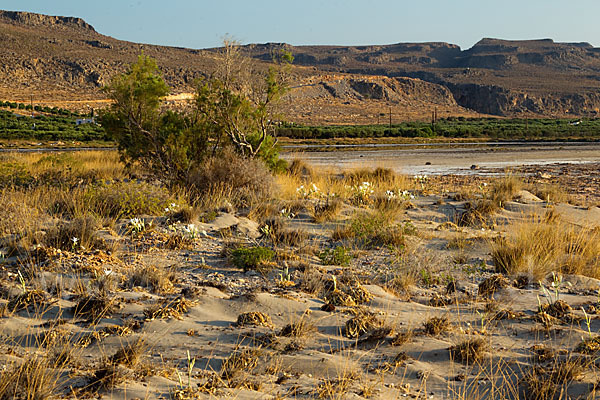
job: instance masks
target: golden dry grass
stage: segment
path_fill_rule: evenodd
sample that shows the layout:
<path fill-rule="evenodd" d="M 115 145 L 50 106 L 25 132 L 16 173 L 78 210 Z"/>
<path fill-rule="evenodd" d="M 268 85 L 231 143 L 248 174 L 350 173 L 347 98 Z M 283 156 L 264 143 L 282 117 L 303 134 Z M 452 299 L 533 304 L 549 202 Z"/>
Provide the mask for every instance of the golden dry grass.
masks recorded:
<path fill-rule="evenodd" d="M 541 279 L 553 272 L 584 275 L 596 278 L 600 277 L 600 231 L 596 229 L 589 229 L 571 225 L 559 221 L 552 223 L 541 221 L 534 221 L 517 224 L 510 230 L 507 237 L 498 239 L 491 243 L 492 251 L 492 259 L 498 272 L 514 275 L 525 273 L 537 279 Z"/>

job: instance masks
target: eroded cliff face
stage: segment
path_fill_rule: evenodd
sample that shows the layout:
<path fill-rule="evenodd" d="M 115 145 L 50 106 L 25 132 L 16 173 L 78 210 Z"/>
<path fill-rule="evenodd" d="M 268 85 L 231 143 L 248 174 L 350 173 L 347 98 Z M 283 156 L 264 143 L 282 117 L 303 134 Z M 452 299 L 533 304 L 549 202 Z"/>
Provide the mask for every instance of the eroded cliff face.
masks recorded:
<path fill-rule="evenodd" d="M 306 80 L 292 89 L 292 96 L 301 96 L 297 93 L 302 92 L 304 97 L 323 98 L 329 98 L 346 101 L 353 100 L 378 100 L 394 104 L 406 103 L 412 100 L 428 101 L 432 104 L 456 106 L 456 102 L 451 92 L 444 86 L 412 78 L 403 77 L 393 78 L 380 76 L 335 74 L 326 74 Z"/>
<path fill-rule="evenodd" d="M 503 116 L 509 116 L 523 114 L 536 114 L 550 116 L 582 116 L 595 117 L 600 116 L 600 91 L 577 94 L 532 94 L 514 91 L 496 86 L 488 85 L 447 83 L 447 86 L 452 93 L 458 105 L 487 114 Z"/>

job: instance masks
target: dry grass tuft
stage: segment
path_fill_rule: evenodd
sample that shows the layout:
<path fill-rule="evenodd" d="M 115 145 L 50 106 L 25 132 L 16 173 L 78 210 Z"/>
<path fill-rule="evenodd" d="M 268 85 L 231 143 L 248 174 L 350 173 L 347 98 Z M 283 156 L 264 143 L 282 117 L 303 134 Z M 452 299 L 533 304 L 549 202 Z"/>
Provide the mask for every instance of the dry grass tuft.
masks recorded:
<path fill-rule="evenodd" d="M 170 293 L 174 291 L 174 283 L 176 280 L 176 273 L 168 268 L 163 268 L 150 265 L 142 265 L 135 268 L 129 280 L 129 284 L 131 287 L 138 286 L 149 288 L 154 292 L 162 294 Z"/>
<path fill-rule="evenodd" d="M 105 295 L 89 295 L 80 297 L 72 308 L 72 312 L 75 317 L 86 318 L 94 321 L 109 315 L 114 311 L 116 305 L 114 300 L 109 298 Z"/>
<path fill-rule="evenodd" d="M 167 240 L 164 245 L 166 249 L 175 250 L 190 250 L 194 248 L 195 242 L 193 238 L 186 235 L 182 233 L 174 233 L 176 234 L 169 235 Z"/>
<path fill-rule="evenodd" d="M 293 176 L 300 178 L 309 180 L 315 175 L 313 169 L 303 160 L 299 159 L 295 159 L 291 161 L 288 167 L 288 173 Z"/>
<path fill-rule="evenodd" d="M 485 352 L 487 348 L 486 342 L 481 338 L 476 338 L 474 339 L 469 339 L 457 345 L 453 346 L 449 349 L 451 358 L 452 359 L 469 365 L 482 359 Z"/>
<path fill-rule="evenodd" d="M 589 361 L 581 358 L 570 357 L 566 359 L 562 359 L 553 358 L 554 362 L 547 366 L 537 366 L 527 369 L 520 383 L 520 392 L 524 399 L 531 400 L 552 400 L 558 398 L 562 398 L 567 386 L 581 375 L 589 365 Z"/>
<path fill-rule="evenodd" d="M 510 284 L 509 280 L 504 276 L 500 274 L 495 274 L 481 282 L 478 287 L 478 296 L 486 298 L 492 297 L 497 291 L 506 287 Z"/>
<path fill-rule="evenodd" d="M 423 329 L 425 334 L 433 336 L 436 336 L 450 331 L 452 326 L 450 320 L 446 315 L 441 317 L 432 317 L 423 323 Z"/>
<path fill-rule="evenodd" d="M 492 242 L 492 259 L 498 272 L 512 275 L 521 274 L 527 274 L 538 280 L 545 278 L 551 272 L 555 272 L 584 275 L 596 278 L 600 278 L 600 231 L 573 226 L 561 223 L 530 222 L 516 225 L 508 238 L 502 238 Z"/>
<path fill-rule="evenodd" d="M 261 312 L 255 311 L 253 312 L 249 312 L 243 313 L 238 316 L 236 324 L 238 327 L 249 326 L 259 326 L 274 327 L 270 316 Z"/>
<path fill-rule="evenodd" d="M 270 197 L 274 188 L 274 179 L 264 164 L 261 160 L 247 159 L 238 155 L 233 149 L 225 149 L 219 156 L 206 159 L 196 170 L 189 173 L 188 184 L 195 192 L 203 194 L 211 192 L 218 188 L 220 192 L 225 192 L 229 194 L 229 201 L 235 206 L 249 206 L 258 202 L 264 201 Z"/>
<path fill-rule="evenodd" d="M 298 322 L 291 323 L 283 327 L 277 336 L 292 337 L 303 337 L 316 330 L 315 325 L 307 321 L 307 320 L 304 316 L 297 321 Z"/>
<path fill-rule="evenodd" d="M 169 319 L 171 318 L 182 319 L 182 314 L 185 313 L 195 304 L 181 296 L 174 299 L 165 299 L 160 302 L 159 303 L 147 308 L 143 311 L 146 320 L 163 319 Z"/>
<path fill-rule="evenodd" d="M 1 314 L 6 313 L 10 313 L 10 314 L 31 308 L 38 309 L 43 305 L 47 304 L 47 296 L 45 292 L 38 290 L 28 290 L 11 299 L 4 307 Z"/>
<path fill-rule="evenodd" d="M 197 220 L 199 216 L 199 212 L 196 208 L 188 206 L 183 206 L 178 210 L 173 212 L 167 216 L 168 220 L 172 222 L 179 222 L 185 224 L 189 224 Z"/>
<path fill-rule="evenodd" d="M 60 382 L 60 373 L 58 369 L 63 364 L 53 362 L 47 358 L 38 355 L 34 355 L 20 363 L 14 363 L 6 366 L 0 375 L 0 399 L 4 400 L 15 399 L 47 399 L 56 396 Z"/>
<path fill-rule="evenodd" d="M 409 329 L 398 332 L 396 335 L 391 341 L 390 344 L 393 346 L 401 346 L 407 343 L 413 338 L 414 334 L 412 330 Z"/>
<path fill-rule="evenodd" d="M 235 352 L 223 362 L 220 372 L 221 378 L 226 380 L 230 380 L 236 376 L 239 372 L 251 370 L 257 367 L 260 358 L 263 354 L 263 350 L 251 349 L 246 349 L 246 350 Z"/>
<path fill-rule="evenodd" d="M 479 200 L 467 202 L 465 205 L 465 211 L 459 216 L 458 223 L 459 226 L 473 226 L 485 224 L 494 212 L 495 213 L 499 208 L 498 204 L 491 200 L 487 199 L 479 199 Z"/>
<path fill-rule="evenodd" d="M 95 370 L 93 375 L 90 379 L 87 386 L 83 389 L 87 392 L 95 393 L 101 390 L 111 389 L 124 381 L 127 375 L 126 369 L 118 364 L 108 363 Z"/>
<path fill-rule="evenodd" d="M 109 362 L 114 365 L 120 364 L 126 366 L 130 368 L 135 366 L 139 361 L 141 356 L 148 346 L 146 342 L 142 339 L 137 340 L 137 341 L 127 344 L 120 349 L 113 355 L 109 358 Z"/>
<path fill-rule="evenodd" d="M 558 319 L 562 319 L 570 315 L 572 311 L 571 306 L 562 300 L 559 299 L 552 303 L 548 304 L 541 304 L 539 308 L 538 313 L 545 313 L 553 317 Z"/>
<path fill-rule="evenodd" d="M 288 226 L 288 222 L 281 218 L 272 218 L 265 221 L 265 235 L 271 240 L 274 245 L 283 245 L 293 247 L 299 247 L 307 240 L 308 234 L 304 230 L 298 229 L 294 229 Z"/>
<path fill-rule="evenodd" d="M 469 201 L 465 205 L 465 211 L 459 217 L 458 224 L 464 226 L 469 226 L 485 224 L 488 220 L 498 209 L 503 207 L 504 203 L 513 199 L 517 192 L 522 188 L 523 184 L 519 178 L 511 175 L 508 175 L 503 178 L 494 181 L 488 193 L 481 199 Z"/>
<path fill-rule="evenodd" d="M 352 307 L 370 302 L 374 296 L 368 291 L 357 281 L 353 281 L 347 284 L 347 283 L 340 282 L 338 286 L 336 279 L 331 285 L 328 281 L 328 284 L 324 286 L 330 286 L 330 290 L 325 296 L 325 301 L 335 306 L 343 306 Z"/>
<path fill-rule="evenodd" d="M 528 185 L 527 189 L 536 196 L 541 199 L 549 203 L 569 203 L 571 199 L 570 198 L 571 196 L 565 191 L 563 187 L 557 184 L 553 184 L 536 184 Z"/>
<path fill-rule="evenodd" d="M 347 337 L 352 338 L 358 338 L 364 334 L 375 329 L 383 326 L 383 322 L 378 319 L 374 314 L 367 310 L 362 309 L 358 309 L 355 316 L 347 321 L 345 325 L 344 333 Z"/>
<path fill-rule="evenodd" d="M 336 219 L 342 209 L 343 203 L 339 198 L 328 198 L 323 202 L 319 202 L 315 204 L 312 208 L 312 215 L 314 223 L 322 223 L 332 221 Z"/>
<path fill-rule="evenodd" d="M 362 212 L 355 215 L 348 224 L 336 228 L 332 235 L 332 240 L 351 240 L 358 246 L 368 249 L 374 249 L 383 246 L 387 246 L 397 248 L 403 248 L 407 245 L 403 226 L 393 224 L 385 214 L 379 213 L 366 213 Z"/>
<path fill-rule="evenodd" d="M 334 379 L 326 379 L 317 386 L 315 393 L 318 399 L 342 399 L 349 390 L 353 382 L 361 377 L 355 370 L 347 369 L 340 373 L 338 377 Z"/>
<path fill-rule="evenodd" d="M 577 346 L 575 350 L 577 352 L 585 354 L 597 354 L 600 350 L 600 336 L 596 336 L 589 338 L 583 339 Z"/>

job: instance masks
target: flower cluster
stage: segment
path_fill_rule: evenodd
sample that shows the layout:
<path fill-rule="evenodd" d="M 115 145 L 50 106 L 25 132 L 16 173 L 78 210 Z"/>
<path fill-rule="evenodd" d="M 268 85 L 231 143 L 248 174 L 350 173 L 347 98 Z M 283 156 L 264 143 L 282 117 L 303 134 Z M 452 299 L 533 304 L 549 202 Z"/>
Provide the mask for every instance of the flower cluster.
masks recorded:
<path fill-rule="evenodd" d="M 285 218 L 289 219 L 293 219 L 296 215 L 288 209 L 284 208 L 280 210 L 280 215 Z"/>
<path fill-rule="evenodd" d="M 429 179 L 427 175 L 415 175 L 414 178 L 415 182 L 421 186 L 421 190 L 423 190 L 425 189 L 425 185 L 428 181 Z"/>
<path fill-rule="evenodd" d="M 307 187 L 303 185 L 297 188 L 297 192 L 302 198 L 307 199 L 313 196 L 314 195 L 318 197 L 320 193 L 318 187 L 313 183 Z"/>
<path fill-rule="evenodd" d="M 400 199 L 398 200 L 406 200 L 413 199 L 416 197 L 408 191 L 406 190 L 403 191 L 399 190 L 397 192 L 389 190 L 385 192 L 386 199 L 389 201 Z"/>
<path fill-rule="evenodd" d="M 169 206 L 164 209 L 164 212 L 167 213 L 176 211 L 180 208 L 179 207 L 176 203 L 171 203 Z"/>
<path fill-rule="evenodd" d="M 151 223 L 153 222 L 149 222 L 147 227 L 145 221 L 141 219 L 136 217 L 129 220 L 129 230 L 131 233 L 138 234 L 144 231 L 153 224 Z"/>
<path fill-rule="evenodd" d="M 176 233 L 179 231 L 185 236 L 189 237 L 191 239 L 197 239 L 202 235 L 208 238 L 208 233 L 204 230 L 200 230 L 195 224 L 191 224 L 183 225 L 178 223 L 167 226 L 169 230 Z"/>
<path fill-rule="evenodd" d="M 370 195 L 374 193 L 373 185 L 369 182 L 363 182 L 359 185 L 351 186 L 352 198 L 353 202 L 360 205 L 368 203 L 370 198 Z"/>
<path fill-rule="evenodd" d="M 184 234 L 192 239 L 195 239 L 199 237 L 200 231 L 195 225 L 196 224 L 187 224 L 189 225 L 185 225 L 181 228 Z"/>

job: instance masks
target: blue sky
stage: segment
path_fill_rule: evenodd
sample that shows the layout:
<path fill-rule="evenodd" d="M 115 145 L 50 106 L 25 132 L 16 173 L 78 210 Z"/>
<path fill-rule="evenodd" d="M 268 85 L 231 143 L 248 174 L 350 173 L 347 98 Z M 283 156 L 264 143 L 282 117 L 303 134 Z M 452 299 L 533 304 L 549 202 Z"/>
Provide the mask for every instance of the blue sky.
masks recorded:
<path fill-rule="evenodd" d="M 413 0 L 409 1 L 397 0 L 238 0 L 106 0 L 98 1 L 76 0 L 0 0 L 0 9 L 37 12 L 46 14 L 82 17 L 101 33 L 123 40 L 138 42 L 196 48 L 217 47 L 227 34 L 244 43 L 286 42 L 294 45 L 309 44 L 384 44 L 404 42 L 444 41 L 460 45 L 465 50 L 484 37 L 511 39 L 553 38 L 557 41 L 588 42 L 600 48 L 600 0 L 577 0 L 572 2 L 553 0 Z"/>

